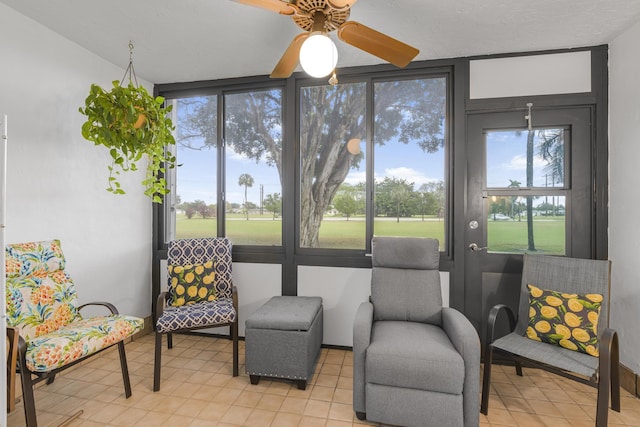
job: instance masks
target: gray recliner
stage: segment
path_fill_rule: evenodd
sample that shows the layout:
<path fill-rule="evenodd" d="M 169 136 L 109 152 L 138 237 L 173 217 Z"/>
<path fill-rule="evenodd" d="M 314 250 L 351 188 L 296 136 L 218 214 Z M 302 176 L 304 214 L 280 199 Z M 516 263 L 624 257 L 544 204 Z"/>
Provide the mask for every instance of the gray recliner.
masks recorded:
<path fill-rule="evenodd" d="M 454 308 L 443 307 L 440 282 L 438 241 L 434 239 L 416 238 L 374 237 L 372 241 L 373 265 L 370 302 L 361 303 L 354 322 L 353 341 L 354 372 L 353 381 L 353 404 L 357 418 L 382 423 L 407 426 L 479 426 L 479 395 L 480 343 L 476 330 L 465 316 Z"/>

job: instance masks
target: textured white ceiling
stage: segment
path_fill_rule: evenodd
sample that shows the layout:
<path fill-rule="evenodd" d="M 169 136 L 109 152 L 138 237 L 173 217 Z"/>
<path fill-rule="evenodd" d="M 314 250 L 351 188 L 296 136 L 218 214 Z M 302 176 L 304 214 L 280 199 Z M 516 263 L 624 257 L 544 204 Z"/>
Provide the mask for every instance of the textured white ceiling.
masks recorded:
<path fill-rule="evenodd" d="M 125 68 L 129 61 L 128 41 L 134 42 L 134 64 L 138 76 L 154 83 L 167 83 L 269 74 L 293 37 L 301 31 L 288 17 L 226 0 L 0 0 L 3 3 L 111 62 Z M 640 0 L 360 0 L 353 7 L 350 18 L 416 47 L 421 50 L 416 60 L 423 60 L 590 46 L 609 43 L 618 35 L 640 19 Z M 332 34 L 339 51 L 338 67 L 377 64 L 382 60 L 342 43 Z"/>

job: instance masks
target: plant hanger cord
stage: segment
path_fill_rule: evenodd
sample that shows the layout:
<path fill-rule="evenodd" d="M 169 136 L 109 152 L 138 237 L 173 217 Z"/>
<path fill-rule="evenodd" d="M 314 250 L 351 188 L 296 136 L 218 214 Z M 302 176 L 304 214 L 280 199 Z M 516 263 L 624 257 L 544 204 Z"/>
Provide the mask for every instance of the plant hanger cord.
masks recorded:
<path fill-rule="evenodd" d="M 132 59 L 134 46 L 131 39 L 128 44 L 130 57 L 128 66 L 120 82 L 121 87 L 128 73 L 129 79 L 129 83 L 135 82 L 135 86 L 137 87 L 139 86 L 134 68 Z"/>

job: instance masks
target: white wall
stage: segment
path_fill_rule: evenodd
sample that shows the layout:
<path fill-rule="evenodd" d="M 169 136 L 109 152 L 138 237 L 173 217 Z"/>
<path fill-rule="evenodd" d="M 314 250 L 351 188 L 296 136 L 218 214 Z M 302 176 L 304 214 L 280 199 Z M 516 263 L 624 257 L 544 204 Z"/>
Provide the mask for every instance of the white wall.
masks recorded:
<path fill-rule="evenodd" d="M 67 268 L 78 288 L 80 302 L 99 300 L 111 301 L 124 313 L 140 316 L 149 316 L 151 312 L 151 203 L 142 193 L 142 174 L 121 178 L 128 195 L 116 197 L 106 191 L 109 159 L 107 150 L 83 139 L 81 135 L 82 116 L 78 111 L 88 93 L 91 82 L 109 88 L 111 80 L 121 80 L 124 71 L 0 3 L 0 114 L 8 114 L 9 128 L 6 243 L 11 243 L 59 238 L 68 261 Z M 123 57 L 128 58 L 128 48 L 125 44 L 122 48 Z"/>
<path fill-rule="evenodd" d="M 610 144 L 609 257 L 612 261 L 612 304 L 610 325 L 619 332 L 621 363 L 636 373 L 640 373 L 640 270 L 638 266 L 640 231 L 638 224 L 638 214 L 640 210 L 640 188 L 637 170 L 640 159 L 640 86 L 638 78 L 640 74 L 640 58 L 638 54 L 638 41 L 640 41 L 640 21 L 634 26 L 618 37 L 610 45 L 609 67 L 610 95 L 610 120 L 609 124 Z"/>

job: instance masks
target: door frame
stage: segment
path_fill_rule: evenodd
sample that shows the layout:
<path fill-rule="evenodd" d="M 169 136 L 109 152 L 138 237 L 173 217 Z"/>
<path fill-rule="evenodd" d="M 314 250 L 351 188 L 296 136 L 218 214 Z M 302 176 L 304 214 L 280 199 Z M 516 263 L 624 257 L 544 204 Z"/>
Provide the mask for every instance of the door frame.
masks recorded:
<path fill-rule="evenodd" d="M 595 213 L 593 172 L 594 142 L 592 127 L 593 108 L 586 106 L 572 108 L 544 108 L 534 112 L 533 128 L 567 127 L 568 131 L 565 146 L 568 161 L 564 179 L 567 184 L 565 235 L 565 255 L 584 258 L 594 258 Z M 469 159 L 467 163 L 466 202 L 464 230 L 464 248 L 475 242 L 481 247 L 487 244 L 488 213 L 485 198 L 500 190 L 486 188 L 487 156 L 484 136 L 488 130 L 526 129 L 527 124 L 523 113 L 518 110 L 475 114 L 468 116 L 466 152 Z M 516 310 L 519 297 L 519 278 L 522 266 L 522 253 L 500 253 L 483 251 L 467 252 L 464 263 L 465 273 L 465 300 L 466 314 L 483 337 L 489 308 L 496 303 L 505 303 Z M 477 221 L 477 228 L 470 228 L 470 221 Z M 515 193 L 527 194 L 529 190 L 520 190 Z"/>

